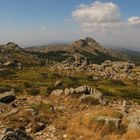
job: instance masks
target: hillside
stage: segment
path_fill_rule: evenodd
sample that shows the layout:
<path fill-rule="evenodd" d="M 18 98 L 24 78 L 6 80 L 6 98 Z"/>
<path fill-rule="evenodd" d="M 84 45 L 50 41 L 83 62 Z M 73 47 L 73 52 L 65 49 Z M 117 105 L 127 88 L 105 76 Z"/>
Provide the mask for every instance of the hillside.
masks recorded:
<path fill-rule="evenodd" d="M 25 69 L 19 71 L 13 70 L 9 73 L 0 72 L 0 135 L 0 139 L 5 140 L 13 140 L 13 136 L 21 138 L 14 140 L 100 140 L 104 139 L 109 140 L 131 140 L 138 140 L 140 136 L 140 125 L 139 121 L 140 115 L 140 85 L 140 69 L 137 68 L 128 63 L 112 62 L 107 62 L 99 66 L 93 66 L 93 71 L 61 70 L 56 69 L 52 71 L 51 67 L 37 67 Z M 98 67 L 103 69 L 99 71 Z"/>
<path fill-rule="evenodd" d="M 24 49 L 20 47 L 16 44 L 12 42 L 10 42 L 5 45 L 0 45 L 0 64 L 3 65 L 14 65 L 16 63 L 20 63 L 25 66 L 34 66 L 39 64 L 40 62 L 40 61 L 37 57 L 32 55 L 28 52 L 24 50 Z"/>
<path fill-rule="evenodd" d="M 140 65 L 140 52 L 138 51 L 127 49 L 117 49 L 120 51 L 124 53 L 128 56 L 129 60 L 136 64 L 136 65 Z"/>
<path fill-rule="evenodd" d="M 103 47 L 97 42 L 93 39 L 88 37 L 84 39 L 81 39 L 70 44 L 54 45 L 49 45 L 47 46 L 26 48 L 27 51 L 34 52 L 34 54 L 36 54 L 41 58 L 50 59 L 48 60 L 56 61 L 60 62 L 71 58 L 72 60 L 75 56 L 77 57 L 86 59 L 88 63 L 101 63 L 105 61 L 106 60 L 113 60 L 111 61 L 118 60 L 122 60 L 126 59 L 125 55 L 116 50 L 107 49 Z"/>
<path fill-rule="evenodd" d="M 1 65 L 9 64 L 10 61 L 13 64 L 17 63 L 18 65 L 20 63 L 25 67 L 19 70 L 15 68 L 0 68 L 0 140 L 26 140 L 100 140 L 104 139 L 111 140 L 113 139 L 118 140 L 122 139 L 127 140 L 137 140 L 140 136 L 140 111 L 140 67 L 139 67 L 132 63 L 127 61 L 109 61 L 112 60 L 121 60 L 125 58 L 125 56 L 117 51 L 105 49 L 94 40 L 87 37 L 85 40 L 80 40 L 68 45 L 55 45 L 47 47 L 35 48 L 23 49 L 14 43 L 10 43 L 0 46 L 0 58 Z M 48 59 L 53 61 L 53 65 L 39 65 L 44 62 Z M 95 63 L 102 63 L 100 64 L 87 64 L 92 62 Z"/>

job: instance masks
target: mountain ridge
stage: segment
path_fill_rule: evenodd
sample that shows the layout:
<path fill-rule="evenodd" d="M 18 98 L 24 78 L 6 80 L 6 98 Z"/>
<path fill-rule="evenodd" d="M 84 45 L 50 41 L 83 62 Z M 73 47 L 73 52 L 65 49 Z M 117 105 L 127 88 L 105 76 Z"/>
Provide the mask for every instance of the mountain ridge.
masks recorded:
<path fill-rule="evenodd" d="M 31 52 L 38 53 L 36 52 L 45 53 L 47 58 L 48 55 L 49 59 L 53 60 L 54 57 L 57 56 L 57 58 L 65 56 L 69 57 L 73 57 L 74 55 L 78 55 L 80 57 L 84 57 L 88 59 L 89 63 L 94 63 L 94 59 L 95 61 L 95 63 L 99 63 L 103 62 L 107 59 L 116 60 L 126 60 L 126 56 L 120 52 L 116 50 L 108 49 L 103 47 L 97 42 L 93 39 L 89 37 L 84 38 L 86 39 L 81 39 L 74 42 L 70 44 L 56 44 L 45 46 L 39 47 L 37 48 L 33 47 L 24 49 Z M 50 57 L 52 56 L 53 58 Z M 63 58 L 62 60 L 64 60 Z"/>

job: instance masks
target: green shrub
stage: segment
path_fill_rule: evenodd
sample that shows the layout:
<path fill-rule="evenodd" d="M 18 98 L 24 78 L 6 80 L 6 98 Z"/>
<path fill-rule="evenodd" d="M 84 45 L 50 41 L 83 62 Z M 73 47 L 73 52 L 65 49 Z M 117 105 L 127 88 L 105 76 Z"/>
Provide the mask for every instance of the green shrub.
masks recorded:
<path fill-rule="evenodd" d="M 48 110 L 46 111 L 52 112 L 53 110 L 53 109 L 52 105 L 46 103 L 40 102 L 39 104 L 35 104 L 31 105 L 31 108 L 37 111 L 44 110 Z"/>
<path fill-rule="evenodd" d="M 108 92 L 108 88 L 104 89 L 106 88 L 96 88 L 103 93 L 105 97 L 106 96 L 116 97 L 116 94 L 113 93 L 109 91 Z"/>
<path fill-rule="evenodd" d="M 53 90 L 55 90 L 54 86 L 53 85 L 49 85 L 51 86 L 48 86 L 47 90 L 47 94 L 50 95 Z"/>
<path fill-rule="evenodd" d="M 4 70 L 0 72 L 0 77 L 3 78 L 11 78 L 15 77 L 15 73 L 16 74 L 14 71 L 10 70 Z"/>
<path fill-rule="evenodd" d="M 107 128 L 109 133 L 115 132 L 117 128 L 115 123 L 113 121 L 109 121 L 108 124 Z"/>
<path fill-rule="evenodd" d="M 2 85 L 4 84 L 0 85 L 0 93 L 7 92 L 5 91 L 10 91 L 12 87 L 9 85 Z"/>
<path fill-rule="evenodd" d="M 15 87 L 14 90 L 15 93 L 19 93 L 23 92 L 23 87 L 19 86 L 20 87 Z"/>
<path fill-rule="evenodd" d="M 110 80 L 109 83 L 110 85 L 119 86 L 125 86 L 126 85 L 123 81 L 119 80 Z"/>
<path fill-rule="evenodd" d="M 38 89 L 31 89 L 29 92 L 30 95 L 35 96 L 39 94 L 40 92 L 40 90 Z"/>
<path fill-rule="evenodd" d="M 24 87 L 26 88 L 30 88 L 34 85 L 33 84 L 28 82 L 24 82 Z"/>
<path fill-rule="evenodd" d="M 127 129 L 127 126 L 123 124 L 120 124 L 118 127 L 117 131 L 115 132 L 117 133 L 122 135 L 122 134 L 126 133 Z"/>
<path fill-rule="evenodd" d="M 46 61 L 45 60 L 41 60 L 40 62 L 40 66 L 45 66 L 46 65 Z"/>
<path fill-rule="evenodd" d="M 95 97 L 89 96 L 87 97 L 81 100 L 83 101 L 81 102 L 92 105 L 96 105 L 100 103 L 99 102 L 98 99 L 93 98 Z"/>
<path fill-rule="evenodd" d="M 72 87 L 75 88 L 79 86 L 80 86 L 79 82 L 77 78 L 68 77 L 64 77 L 63 79 L 65 87 L 70 88 Z"/>
<path fill-rule="evenodd" d="M 122 93 L 119 95 L 121 98 L 134 99 L 140 99 L 140 90 L 138 89 L 120 89 L 118 90 Z"/>

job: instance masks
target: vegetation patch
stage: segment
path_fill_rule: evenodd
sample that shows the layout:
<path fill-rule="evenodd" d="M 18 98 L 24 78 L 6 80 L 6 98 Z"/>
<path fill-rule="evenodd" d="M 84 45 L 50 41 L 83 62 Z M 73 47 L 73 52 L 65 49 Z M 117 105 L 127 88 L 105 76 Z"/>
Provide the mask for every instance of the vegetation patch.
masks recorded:
<path fill-rule="evenodd" d="M 35 96 L 39 94 L 40 92 L 40 90 L 38 89 L 31 89 L 30 88 L 29 93 L 31 96 Z"/>

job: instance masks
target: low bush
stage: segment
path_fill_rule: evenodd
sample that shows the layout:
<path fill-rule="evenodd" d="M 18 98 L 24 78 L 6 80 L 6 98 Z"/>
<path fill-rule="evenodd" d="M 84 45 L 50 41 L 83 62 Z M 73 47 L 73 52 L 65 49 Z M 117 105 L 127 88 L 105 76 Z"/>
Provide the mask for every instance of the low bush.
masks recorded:
<path fill-rule="evenodd" d="M 109 81 L 110 85 L 119 86 L 125 86 L 126 85 L 123 81 L 119 80 L 111 80 Z"/>
<path fill-rule="evenodd" d="M 53 109 L 52 105 L 46 103 L 40 102 L 39 104 L 35 104 L 31 105 L 31 108 L 37 111 L 44 110 L 51 112 L 53 111 Z"/>
<path fill-rule="evenodd" d="M 19 86 L 17 87 L 15 87 L 14 90 L 15 93 L 19 93 L 23 92 L 23 87 Z"/>
<path fill-rule="evenodd" d="M 39 94 L 40 92 L 40 90 L 38 89 L 31 89 L 29 92 L 30 95 L 35 96 Z"/>
<path fill-rule="evenodd" d="M 4 84 L 0 85 L 0 93 L 7 92 L 5 91 L 10 91 L 12 87 L 9 85 L 2 85 Z"/>
<path fill-rule="evenodd" d="M 3 78 L 11 78 L 15 77 L 15 73 L 16 74 L 14 71 L 10 70 L 4 70 L 0 72 L 0 77 Z"/>
<path fill-rule="evenodd" d="M 140 99 L 140 90 L 138 89 L 119 89 L 119 90 L 121 93 L 119 96 L 123 98 L 132 99 Z"/>
<path fill-rule="evenodd" d="M 50 95 L 53 90 L 55 90 L 54 86 L 53 85 L 49 85 L 51 86 L 48 86 L 47 90 L 47 94 Z"/>
<path fill-rule="evenodd" d="M 122 135 L 122 134 L 126 133 L 127 129 L 127 126 L 123 124 L 120 124 L 116 132 L 117 132 L 117 133 Z"/>
<path fill-rule="evenodd" d="M 24 82 L 24 87 L 26 88 L 30 88 L 34 85 L 33 84 L 28 82 Z"/>
<path fill-rule="evenodd" d="M 98 99 L 93 98 L 95 97 L 89 96 L 87 97 L 83 99 L 82 98 L 82 102 L 90 105 L 95 105 L 99 104 L 99 103 Z"/>

